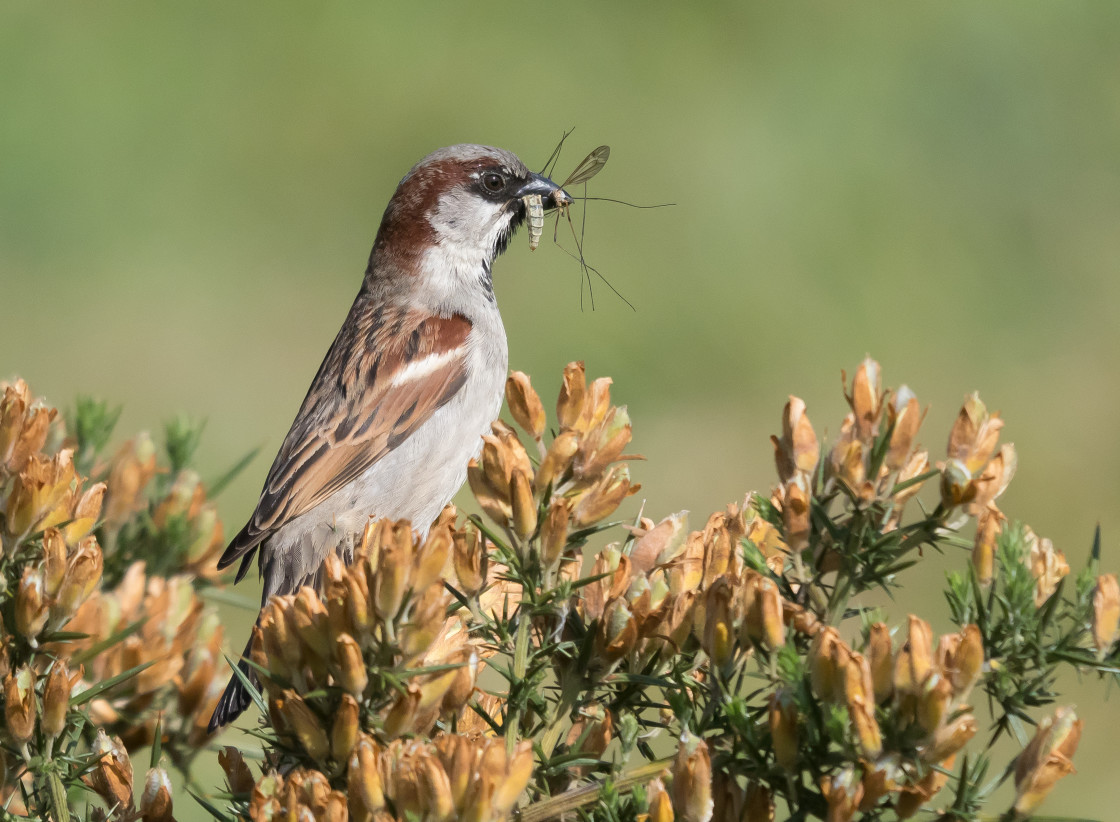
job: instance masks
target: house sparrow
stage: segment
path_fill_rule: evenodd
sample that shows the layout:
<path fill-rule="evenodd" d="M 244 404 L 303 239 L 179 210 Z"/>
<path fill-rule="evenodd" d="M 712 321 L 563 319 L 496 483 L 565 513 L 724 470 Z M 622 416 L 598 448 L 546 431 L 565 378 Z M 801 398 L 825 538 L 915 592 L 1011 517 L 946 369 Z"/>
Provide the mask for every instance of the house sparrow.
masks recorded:
<path fill-rule="evenodd" d="M 348 560 L 369 516 L 410 520 L 422 535 L 464 482 L 469 460 L 480 452 L 483 435 L 500 412 L 507 369 L 507 340 L 492 288 L 491 265 L 526 218 L 525 196 L 540 195 L 549 209 L 569 205 L 573 198 L 551 180 L 531 172 L 513 153 L 497 148 L 465 144 L 440 149 L 422 160 L 401 180 L 383 216 L 359 293 L 318 371 L 269 472 L 254 513 L 220 557 L 219 569 L 240 560 L 236 581 L 245 576 L 256 553 L 264 587 L 262 600 L 318 583 L 324 558 L 333 550 Z M 210 720 L 211 732 L 232 721 L 249 705 L 250 695 L 236 676 L 228 685 Z M 239 667 L 255 682 L 251 669 L 243 660 Z"/>

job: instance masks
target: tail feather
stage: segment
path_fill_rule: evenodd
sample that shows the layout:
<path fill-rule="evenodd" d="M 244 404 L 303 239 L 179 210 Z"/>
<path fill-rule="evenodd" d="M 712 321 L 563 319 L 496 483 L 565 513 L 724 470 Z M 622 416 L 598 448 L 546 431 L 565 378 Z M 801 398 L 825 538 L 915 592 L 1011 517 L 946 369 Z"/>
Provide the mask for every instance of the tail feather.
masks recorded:
<path fill-rule="evenodd" d="M 252 697 L 240 677 L 233 676 L 229 682 L 211 717 L 208 727 L 208 733 L 213 734 L 222 727 L 231 723 L 246 710 L 252 701 Z M 252 637 L 248 643 L 237 666 L 240 671 L 245 674 L 252 686 L 259 689 L 259 681 L 255 672 L 246 661 L 249 656 L 252 645 Z"/>

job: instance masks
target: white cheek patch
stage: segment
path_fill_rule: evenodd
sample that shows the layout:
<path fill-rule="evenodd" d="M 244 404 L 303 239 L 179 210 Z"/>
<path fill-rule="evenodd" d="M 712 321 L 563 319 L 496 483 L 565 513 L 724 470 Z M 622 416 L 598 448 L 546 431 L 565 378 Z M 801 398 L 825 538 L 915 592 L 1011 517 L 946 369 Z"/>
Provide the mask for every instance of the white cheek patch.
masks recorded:
<path fill-rule="evenodd" d="M 458 349 L 453 349 L 448 351 L 430 355 L 408 363 L 394 375 L 391 381 L 391 386 L 396 387 L 408 382 L 421 379 L 431 374 L 448 363 L 462 352 Z"/>
<path fill-rule="evenodd" d="M 434 211 L 429 214 L 429 221 L 442 242 L 455 245 L 459 253 L 465 256 L 474 253 L 487 256 L 492 250 L 497 239 L 506 227 L 513 214 L 504 204 L 487 201 L 465 190 L 460 189 L 443 195 Z"/>

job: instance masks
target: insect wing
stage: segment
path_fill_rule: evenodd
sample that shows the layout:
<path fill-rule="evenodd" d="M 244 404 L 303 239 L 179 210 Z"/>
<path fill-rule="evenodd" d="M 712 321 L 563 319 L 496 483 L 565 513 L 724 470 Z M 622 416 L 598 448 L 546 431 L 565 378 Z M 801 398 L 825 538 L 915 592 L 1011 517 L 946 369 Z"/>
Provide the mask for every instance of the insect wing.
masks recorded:
<path fill-rule="evenodd" d="M 609 158 L 610 152 L 609 146 L 602 145 L 590 152 L 565 181 L 560 187 L 564 188 L 570 185 L 576 185 L 586 182 L 599 173 Z"/>

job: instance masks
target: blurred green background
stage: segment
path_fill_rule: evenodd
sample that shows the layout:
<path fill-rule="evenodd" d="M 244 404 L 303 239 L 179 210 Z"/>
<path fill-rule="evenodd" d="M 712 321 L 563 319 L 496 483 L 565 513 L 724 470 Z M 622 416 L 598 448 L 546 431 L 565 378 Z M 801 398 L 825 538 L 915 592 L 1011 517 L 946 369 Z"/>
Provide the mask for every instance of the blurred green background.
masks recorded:
<path fill-rule="evenodd" d="M 962 396 L 975 389 L 1006 417 L 1021 469 L 1002 503 L 1082 566 L 1097 521 L 1103 526 L 1105 566 L 1120 569 L 1118 366 L 1120 362 L 1120 6 L 1113 4 L 696 4 L 296 3 L 38 3 L 8 0 L 0 10 L 0 376 L 22 375 L 57 404 L 90 392 L 125 404 L 120 432 L 152 429 L 179 409 L 208 419 L 200 469 L 211 477 L 257 443 L 267 451 L 220 500 L 229 534 L 249 515 L 270 460 L 357 288 L 382 210 L 403 172 L 434 147 L 465 141 L 502 145 L 539 169 L 564 129 L 576 127 L 558 166 L 562 178 L 591 147 L 608 142 L 613 156 L 588 193 L 676 207 L 646 212 L 593 203 L 587 218 L 586 255 L 637 308 L 633 312 L 596 281 L 596 310 L 581 309 L 579 266 L 548 240 L 531 256 L 523 234 L 496 267 L 495 281 L 510 340 L 511 366 L 528 372 L 551 400 L 564 362 L 584 358 L 591 375 L 613 375 L 617 400 L 630 405 L 648 512 L 655 516 L 688 507 L 697 526 L 711 510 L 773 480 L 771 445 L 787 393 L 802 395 L 818 430 L 836 431 L 843 412 L 839 376 L 869 352 L 882 362 L 888 386 L 907 382 L 931 408 L 922 439 L 938 455 Z M 1120 706 L 1102 683 L 1065 683 L 1089 722 L 1073 778 L 1061 784 L 1045 811 L 1115 818 L 1114 753 Z M 906 602 L 944 615 L 941 568 L 961 567 L 963 554 L 927 562 L 910 579 Z"/>

